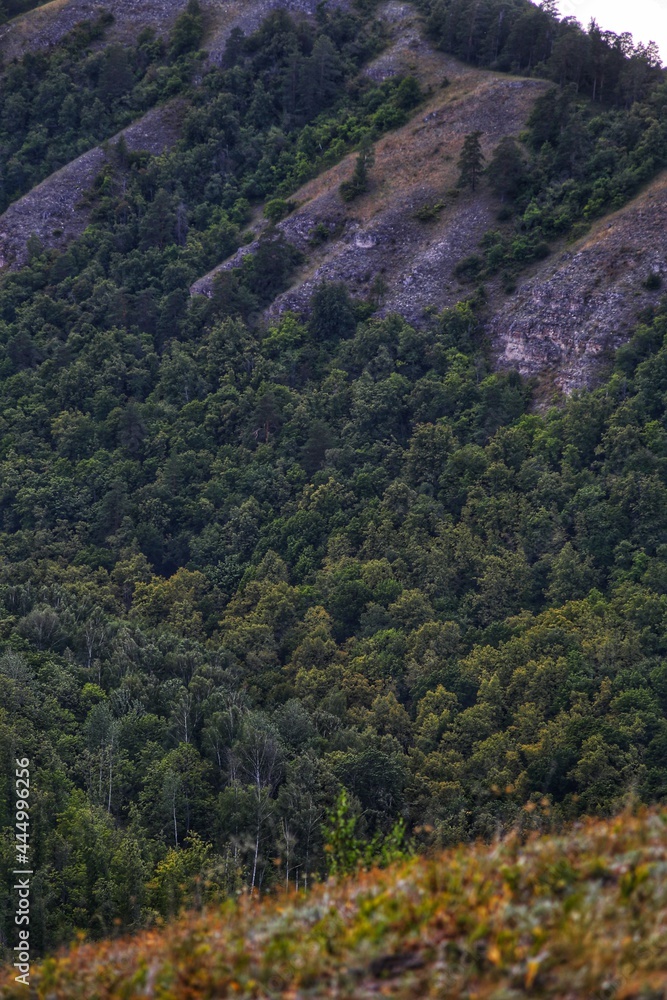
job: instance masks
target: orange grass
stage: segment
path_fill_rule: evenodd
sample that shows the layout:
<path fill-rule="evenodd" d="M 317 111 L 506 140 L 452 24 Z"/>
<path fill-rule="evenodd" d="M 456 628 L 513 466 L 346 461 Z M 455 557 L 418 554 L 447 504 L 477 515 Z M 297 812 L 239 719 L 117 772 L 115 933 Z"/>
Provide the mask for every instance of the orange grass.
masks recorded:
<path fill-rule="evenodd" d="M 524 844 L 516 834 L 495 845 L 462 847 L 433 858 L 419 858 L 384 871 L 373 871 L 340 883 L 321 886 L 307 896 L 286 895 L 258 900 L 246 897 L 202 914 L 188 914 L 165 929 L 144 932 L 131 938 L 81 945 L 33 967 L 31 989 L 13 983 L 8 971 L 0 981 L 0 996 L 62 1000 L 128 1000 L 145 997 L 173 1000 L 234 997 L 291 1000 L 310 998 L 370 998 L 511 1000 L 517 998 L 663 998 L 667 989 L 667 812 L 646 811 L 606 821 L 586 821 L 562 835 L 536 836 Z"/>

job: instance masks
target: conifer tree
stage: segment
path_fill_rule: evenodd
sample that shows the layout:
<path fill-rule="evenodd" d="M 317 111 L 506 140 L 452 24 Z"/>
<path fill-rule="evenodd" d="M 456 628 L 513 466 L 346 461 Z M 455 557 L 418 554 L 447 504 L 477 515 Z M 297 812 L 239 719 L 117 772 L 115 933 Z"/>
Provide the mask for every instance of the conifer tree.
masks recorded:
<path fill-rule="evenodd" d="M 474 192 L 485 161 L 485 157 L 482 150 L 480 139 L 482 134 L 481 130 L 466 135 L 461 155 L 458 162 L 460 173 L 458 187 L 471 187 Z"/>
<path fill-rule="evenodd" d="M 367 136 L 362 140 L 353 175 L 351 179 L 342 183 L 339 190 L 343 200 L 347 202 L 351 201 L 368 190 L 368 173 L 374 163 L 374 150 L 370 137 Z"/>
<path fill-rule="evenodd" d="M 519 145 L 513 137 L 505 137 L 495 149 L 486 171 L 492 189 L 503 201 L 515 198 L 525 181 L 526 175 L 526 167 Z"/>

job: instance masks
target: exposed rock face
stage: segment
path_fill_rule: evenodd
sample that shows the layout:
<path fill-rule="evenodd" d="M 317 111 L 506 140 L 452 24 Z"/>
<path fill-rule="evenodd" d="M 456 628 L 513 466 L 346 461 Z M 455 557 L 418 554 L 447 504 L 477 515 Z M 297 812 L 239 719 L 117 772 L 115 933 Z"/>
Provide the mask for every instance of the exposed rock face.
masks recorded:
<path fill-rule="evenodd" d="M 517 293 L 492 319 L 490 328 L 500 365 L 519 369 L 524 374 L 552 373 L 555 384 L 567 392 L 590 384 L 594 380 L 600 356 L 627 340 L 641 310 L 659 298 L 661 290 L 645 288 L 644 283 L 651 274 L 667 277 L 667 174 L 664 174 L 629 205 L 598 223 L 588 237 L 553 261 L 548 262 L 532 277 L 520 286 Z"/>
<path fill-rule="evenodd" d="M 10 264 L 19 265 L 25 261 L 28 238 L 35 233 L 46 248 L 64 246 L 83 231 L 88 223 L 89 213 L 82 199 L 103 166 L 108 155 L 107 151 L 123 135 L 130 150 L 160 153 L 171 146 L 177 139 L 184 109 L 183 103 L 177 100 L 153 110 L 111 139 L 108 144 L 90 150 L 47 178 L 40 184 L 10 206 L 0 218 L 0 267 Z"/>

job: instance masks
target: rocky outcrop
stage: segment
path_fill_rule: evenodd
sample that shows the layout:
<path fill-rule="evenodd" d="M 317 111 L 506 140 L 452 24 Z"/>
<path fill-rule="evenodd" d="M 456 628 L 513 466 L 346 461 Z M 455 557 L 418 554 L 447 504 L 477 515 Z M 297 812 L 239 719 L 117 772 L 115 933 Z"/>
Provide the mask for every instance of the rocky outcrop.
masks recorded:
<path fill-rule="evenodd" d="M 102 168 L 113 146 L 123 134 L 130 151 L 145 151 L 156 154 L 172 146 L 177 140 L 185 106 L 182 101 L 176 100 L 164 106 L 152 109 L 141 119 L 125 129 L 105 144 L 90 150 L 47 178 L 27 194 L 12 204 L 0 218 L 0 266 L 19 265 L 25 261 L 28 241 L 32 234 L 36 235 L 44 247 L 63 247 L 84 230 L 89 220 L 89 210 L 83 200 L 85 194 Z"/>
<path fill-rule="evenodd" d="M 397 311 L 419 323 L 427 312 L 455 303 L 467 292 L 452 275 L 457 262 L 476 250 L 483 234 L 494 225 L 498 205 L 482 191 L 473 196 L 456 191 L 457 161 L 465 134 L 480 128 L 487 155 L 504 135 L 519 133 L 544 83 L 533 80 L 519 80 L 470 69 L 438 53 L 437 75 L 450 78 L 451 86 L 439 91 L 410 123 L 378 142 L 370 192 L 347 207 L 338 194 L 339 183 L 352 173 L 354 157 L 350 157 L 305 186 L 293 198 L 301 206 L 278 226 L 286 239 L 308 254 L 308 264 L 293 287 L 271 306 L 269 317 L 287 309 L 303 311 L 316 285 L 323 281 L 344 281 L 359 294 L 367 294 L 380 275 L 385 288 L 381 311 Z M 237 267 L 243 256 L 254 251 L 257 243 L 244 247 L 236 255 L 193 285 L 192 294 L 210 294 L 217 272 Z M 322 226 L 333 235 L 319 250 L 312 247 L 313 230 Z M 418 215 L 425 206 L 441 205 L 429 221 L 419 221 Z"/>
<path fill-rule="evenodd" d="M 590 385 L 595 379 L 601 357 L 627 340 L 640 312 L 661 297 L 661 279 L 667 279 L 667 174 L 663 174 L 629 205 L 598 223 L 587 237 L 546 264 L 520 286 L 510 301 L 496 312 L 489 326 L 500 366 L 516 368 L 526 375 L 551 373 L 555 384 L 565 392 Z"/>

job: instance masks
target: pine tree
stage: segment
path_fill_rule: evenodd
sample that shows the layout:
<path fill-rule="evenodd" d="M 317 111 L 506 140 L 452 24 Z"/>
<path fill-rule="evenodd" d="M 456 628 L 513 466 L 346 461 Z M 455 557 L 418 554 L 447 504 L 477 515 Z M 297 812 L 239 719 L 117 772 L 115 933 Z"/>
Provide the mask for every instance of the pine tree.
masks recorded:
<path fill-rule="evenodd" d="M 558 20 L 560 19 L 558 0 L 542 0 L 538 7 L 549 16 Z"/>
<path fill-rule="evenodd" d="M 485 161 L 485 157 L 482 151 L 480 139 L 482 131 L 476 131 L 466 136 L 458 164 L 460 175 L 458 183 L 458 187 L 471 187 L 474 192 Z"/>
<path fill-rule="evenodd" d="M 351 179 L 342 183 L 339 188 L 341 196 L 345 202 L 351 201 L 368 190 L 368 172 L 372 168 L 375 159 L 374 150 L 370 138 L 367 136 L 362 140 L 353 175 Z"/>

